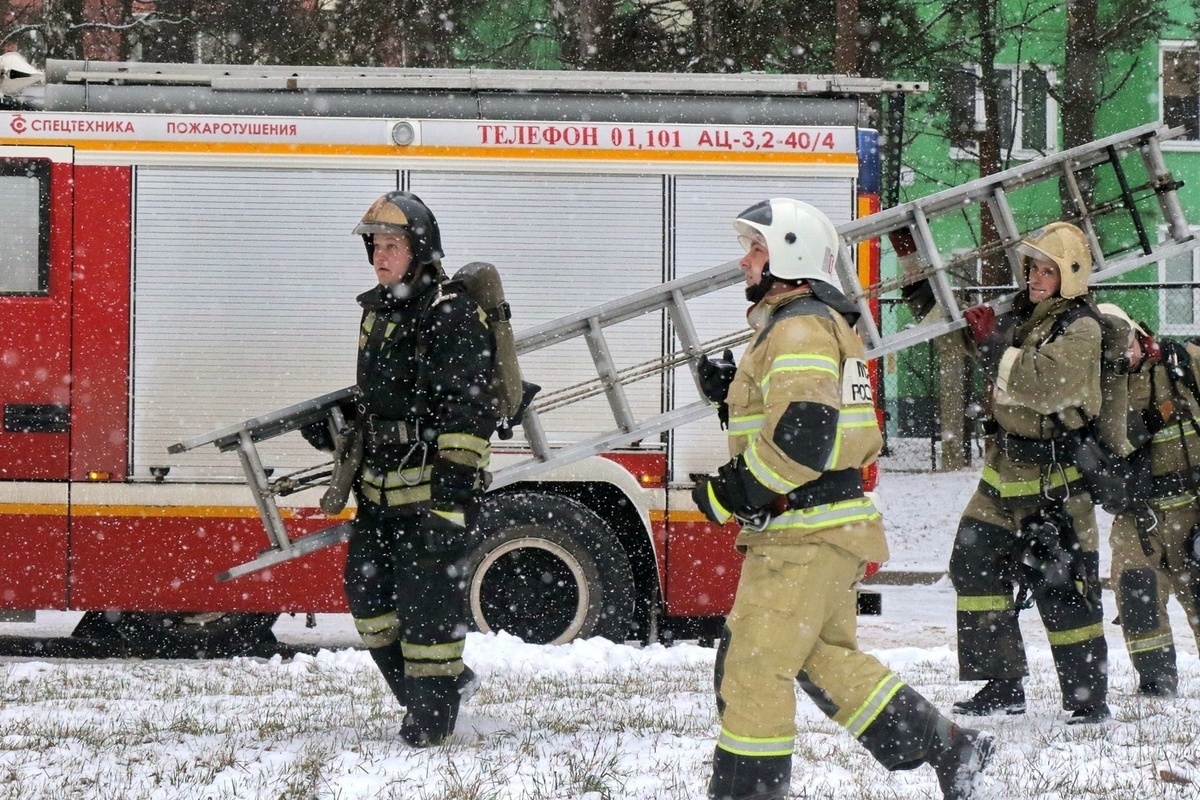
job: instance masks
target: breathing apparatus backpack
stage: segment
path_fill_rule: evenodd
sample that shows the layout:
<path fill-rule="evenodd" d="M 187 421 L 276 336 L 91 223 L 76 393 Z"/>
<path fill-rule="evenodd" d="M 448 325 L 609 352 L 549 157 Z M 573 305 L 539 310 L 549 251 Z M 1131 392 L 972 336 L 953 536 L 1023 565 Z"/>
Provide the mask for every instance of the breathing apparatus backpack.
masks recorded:
<path fill-rule="evenodd" d="M 511 324 L 511 309 L 505 298 L 499 271 L 492 263 L 472 262 L 459 269 L 444 286 L 451 291 L 458 287 L 467 293 L 484 312 L 494 339 L 492 382 L 489 391 L 496 403 L 498 417 L 497 434 L 503 440 L 512 439 L 514 427 L 520 423 L 529 405 L 541 387 L 523 380 L 516 352 L 513 330 Z"/>
<path fill-rule="evenodd" d="M 1101 406 L 1096 418 L 1083 420 L 1085 424 L 1077 429 L 1078 442 L 1072 460 L 1081 473 L 1094 502 L 1114 514 L 1128 508 L 1134 500 L 1132 495 L 1135 466 L 1128 457 L 1145 442 L 1129 442 L 1127 383 L 1124 378 L 1128 371 L 1126 352 L 1131 331 L 1123 321 L 1101 313 L 1090 300 L 1083 300 L 1058 319 L 1046 341 L 1052 341 L 1060 335 L 1075 321 L 1082 317 L 1090 317 L 1096 320 L 1101 330 Z M 1060 412 L 1060 422 L 1067 428 Z"/>

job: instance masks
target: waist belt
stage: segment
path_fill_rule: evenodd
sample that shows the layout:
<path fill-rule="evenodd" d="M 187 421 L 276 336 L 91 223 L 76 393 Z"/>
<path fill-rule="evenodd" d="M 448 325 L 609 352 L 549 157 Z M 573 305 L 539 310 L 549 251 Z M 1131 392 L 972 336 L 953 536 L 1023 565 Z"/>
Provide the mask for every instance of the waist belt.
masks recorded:
<path fill-rule="evenodd" d="M 1181 471 L 1152 477 L 1152 497 L 1156 499 L 1166 498 L 1195 492 L 1200 485 L 1200 468 L 1195 468 L 1190 471 Z"/>
<path fill-rule="evenodd" d="M 405 420 L 394 420 L 381 418 L 374 415 L 365 417 L 364 430 L 364 446 L 369 451 L 376 451 L 391 446 L 412 444 L 421 441 L 419 429 L 419 425 Z"/>
<path fill-rule="evenodd" d="M 779 513 L 785 510 L 805 509 L 862 497 L 864 496 L 861 473 L 856 467 L 843 470 L 823 473 L 818 479 L 795 489 L 780 500 L 784 508 L 776 508 Z"/>
<path fill-rule="evenodd" d="M 1026 464 L 1050 464 L 1074 461 L 1075 452 L 1080 440 L 1079 432 L 1072 432 L 1051 439 L 1039 440 L 1025 438 L 1001 431 L 998 438 L 999 447 L 1012 462 Z"/>

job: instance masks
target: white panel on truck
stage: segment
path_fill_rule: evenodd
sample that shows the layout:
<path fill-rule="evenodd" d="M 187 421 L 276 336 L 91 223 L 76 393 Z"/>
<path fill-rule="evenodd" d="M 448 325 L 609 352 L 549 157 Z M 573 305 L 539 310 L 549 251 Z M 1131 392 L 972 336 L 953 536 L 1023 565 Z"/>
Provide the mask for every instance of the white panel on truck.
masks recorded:
<path fill-rule="evenodd" d="M 409 185 L 437 214 L 446 256 L 444 264 L 448 273 L 472 261 L 488 261 L 498 266 L 512 311 L 512 324 L 516 332 L 662 283 L 664 266 L 663 180 L 660 175 L 518 174 L 476 174 L 413 171 L 407 176 Z M 549 391 L 593 378 L 597 373 L 584 340 L 579 338 L 520 357 L 525 378 Z M 653 314 L 606 329 L 605 333 L 614 361 L 619 369 L 658 358 L 662 351 L 663 315 Z M 572 442 L 616 428 L 606 399 L 598 396 L 541 416 L 551 443 Z M 639 419 L 661 411 L 663 379 L 658 375 L 626 386 L 628 401 Z"/>
<path fill-rule="evenodd" d="M 237 456 L 208 446 L 179 455 L 167 455 L 172 444 L 354 383 L 359 311 L 355 296 L 376 284 L 361 241 L 351 232 L 368 206 L 382 193 L 398 188 L 396 171 L 253 170 L 143 167 L 137 169 L 135 189 L 132 477 L 147 478 L 152 467 L 171 466 L 170 477 L 245 479 Z M 294 433 L 259 445 L 265 467 L 283 471 L 316 464 L 324 458 Z"/>
<path fill-rule="evenodd" d="M 674 204 L 676 276 L 684 276 L 731 259 L 740 259 L 744 252 L 738 243 L 732 222 L 738 213 L 761 200 L 777 197 L 789 197 L 813 204 L 826 213 L 836 226 L 852 219 L 856 200 L 855 181 L 851 178 L 709 177 L 682 176 L 676 179 Z M 690 473 L 709 473 L 728 459 L 726 437 L 714 416 L 676 428 L 671 435 L 672 475 L 674 481 L 686 481 Z M 700 339 L 706 341 L 746 328 L 745 316 L 748 306 L 744 296 L 744 285 L 740 283 L 690 301 L 688 305 Z M 674 406 L 682 406 L 693 402 L 699 397 L 688 369 L 675 369 L 674 374 Z M 740 359 L 744 347 L 734 348 L 734 356 Z"/>

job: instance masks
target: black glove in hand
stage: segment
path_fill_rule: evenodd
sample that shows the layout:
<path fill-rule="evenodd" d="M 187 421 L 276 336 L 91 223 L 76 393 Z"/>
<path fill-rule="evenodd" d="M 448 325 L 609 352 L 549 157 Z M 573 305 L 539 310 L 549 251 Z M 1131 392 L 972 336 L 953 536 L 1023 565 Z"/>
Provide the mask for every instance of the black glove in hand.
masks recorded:
<path fill-rule="evenodd" d="M 423 540 L 428 554 L 448 556 L 451 560 L 456 560 L 464 555 L 473 543 L 473 520 L 468 519 L 467 513 L 462 507 L 451 506 L 443 508 L 431 508 L 426 511 L 421 522 Z"/>
<path fill-rule="evenodd" d="M 728 408 L 725 402 L 737 369 L 731 349 L 726 349 L 720 361 L 707 357 L 701 357 L 697 364 L 701 390 L 707 400 L 717 406 L 719 417 L 722 427 L 726 427 L 728 423 Z"/>
<path fill-rule="evenodd" d="M 731 519 L 732 513 L 726 508 L 725 504 L 717 494 L 718 489 L 714 484 L 715 476 L 707 476 L 697 481 L 691 493 L 693 501 L 708 520 L 718 525 L 723 525 Z"/>
<path fill-rule="evenodd" d="M 731 349 L 726 349 L 720 361 L 707 357 L 701 357 L 698 362 L 698 372 L 700 380 L 701 389 L 705 397 L 712 403 L 724 403 L 737 369 Z"/>
<path fill-rule="evenodd" d="M 749 495 L 741 471 L 745 469 L 740 456 L 721 466 L 716 475 L 705 477 L 698 481 L 692 492 L 692 497 L 700 511 L 711 521 L 721 526 L 734 516 L 743 526 L 760 530 L 770 519 L 771 506 L 777 497 L 773 493 L 754 482 L 754 498 Z"/>
<path fill-rule="evenodd" d="M 322 419 L 316 422 L 310 423 L 300 428 L 301 435 L 311 446 L 320 451 L 332 453 L 335 449 L 335 445 L 327 419 Z"/>

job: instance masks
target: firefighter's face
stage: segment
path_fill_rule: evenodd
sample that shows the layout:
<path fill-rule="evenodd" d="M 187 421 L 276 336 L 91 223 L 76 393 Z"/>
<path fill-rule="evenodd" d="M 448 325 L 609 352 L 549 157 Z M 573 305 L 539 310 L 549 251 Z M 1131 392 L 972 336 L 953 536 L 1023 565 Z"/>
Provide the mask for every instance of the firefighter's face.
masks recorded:
<path fill-rule="evenodd" d="M 412 264 L 412 254 L 407 237 L 401 235 L 385 234 L 374 234 L 374 269 L 379 283 L 386 288 L 391 288 L 399 284 L 404 278 Z"/>
<path fill-rule="evenodd" d="M 1061 279 L 1059 268 L 1054 262 L 1043 259 L 1033 259 L 1030 264 L 1027 278 L 1029 300 L 1036 304 L 1057 294 L 1060 288 Z"/>
<path fill-rule="evenodd" d="M 759 241 L 749 240 L 749 248 L 739 263 L 741 269 L 745 277 L 745 284 L 750 287 L 758 285 L 761 281 L 764 269 L 769 259 L 769 253 L 765 245 Z"/>

